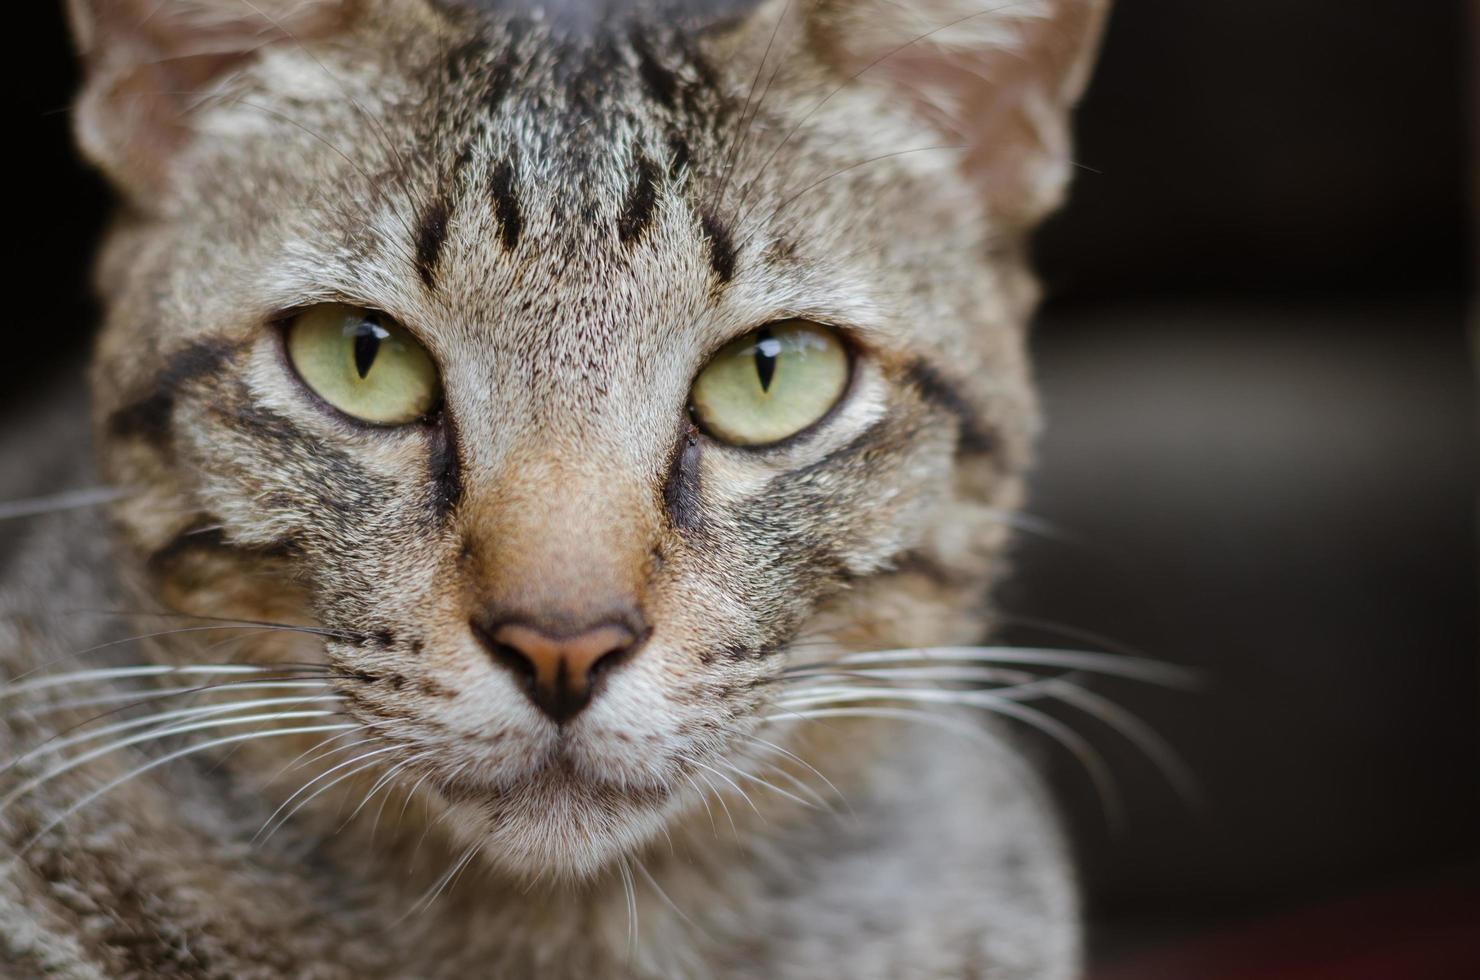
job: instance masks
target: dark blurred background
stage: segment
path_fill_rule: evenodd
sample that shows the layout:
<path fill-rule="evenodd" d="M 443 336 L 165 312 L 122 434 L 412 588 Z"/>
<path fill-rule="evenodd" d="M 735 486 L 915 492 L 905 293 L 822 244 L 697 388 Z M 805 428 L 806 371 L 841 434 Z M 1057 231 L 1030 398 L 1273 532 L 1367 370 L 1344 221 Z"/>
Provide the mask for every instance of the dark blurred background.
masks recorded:
<path fill-rule="evenodd" d="M 1477 673 L 1476 393 L 1467 325 L 1472 297 L 1474 24 L 1458 0 L 1126 0 L 1112 18 L 1099 72 L 1079 115 L 1079 174 L 1070 207 L 1038 239 L 1048 300 L 1034 339 L 1049 422 L 1031 510 L 1043 532 L 1025 535 L 1015 580 L 1001 593 L 1017 641 L 1085 647 L 1063 629 L 1093 631 L 1134 649 L 1203 669 L 1207 688 L 1184 694 L 1104 682 L 1095 688 L 1141 716 L 1180 750 L 1200 779 L 1203 806 L 1185 807 L 1145 757 L 1099 722 L 1075 721 L 1106 753 L 1128 801 L 1124 826 L 1109 832 L 1080 774 L 1061 766 L 1089 891 L 1095 958 L 1105 977 L 1454 976 L 1456 934 L 1480 935 L 1480 677 Z M 14 205 L 32 215 L 15 227 L 10 357 L 0 358 L 0 407 L 15 403 L 55 371 L 73 370 L 92 328 L 86 265 L 107 206 L 103 187 L 72 155 L 66 109 L 75 78 L 57 1 L 27 5 L 25 82 L 9 86 Z M 1451 949 L 1425 974 L 1402 951 Z"/>
<path fill-rule="evenodd" d="M 1097 926 L 1094 947 L 1111 976 L 1480 976 L 1480 673 L 1477 668 L 1476 406 L 1471 338 L 1475 31 L 1467 5 L 1447 0 L 1139 0 L 1118 4 L 1078 125 L 1080 170 L 1070 206 L 1039 238 L 1048 300 L 1035 342 L 1048 422 L 1032 510 L 1052 533 L 1024 538 L 1016 581 L 1001 596 L 1009 611 L 1095 631 L 1151 654 L 1202 668 L 1208 688 L 1190 696 L 1106 683 L 1097 688 L 1142 717 L 1178 747 L 1202 782 L 1203 808 L 1185 808 L 1145 758 L 1103 726 L 1087 723 L 1124 786 L 1129 812 L 1121 833 L 1107 831 L 1080 774 L 1063 765 Z M 1208 957 L 1178 958 L 1148 952 L 1188 943 Z M 1043 631 L 1017 631 L 1013 639 L 1066 643 Z M 1423 968 L 1409 955 L 1451 946 Z M 1452 949 L 1461 930 L 1474 937 L 1467 953 Z"/>

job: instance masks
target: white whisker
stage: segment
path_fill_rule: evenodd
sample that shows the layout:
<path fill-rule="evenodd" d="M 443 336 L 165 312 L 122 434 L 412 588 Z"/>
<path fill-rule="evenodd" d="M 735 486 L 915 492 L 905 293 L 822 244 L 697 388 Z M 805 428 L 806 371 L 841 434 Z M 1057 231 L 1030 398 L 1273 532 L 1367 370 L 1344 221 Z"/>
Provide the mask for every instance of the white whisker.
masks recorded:
<path fill-rule="evenodd" d="M 821 809 L 818 804 L 800 797 L 780 787 L 760 776 L 728 762 L 722 763 L 729 771 L 746 780 L 750 781 L 802 806 L 808 809 Z"/>
<path fill-rule="evenodd" d="M 338 771 L 395 750 L 400 746 L 391 745 L 372 750 L 335 765 L 304 783 L 273 812 L 252 839 L 254 845 L 264 843 L 302 808 L 322 793 L 373 764 L 372 762 L 339 776 L 299 802 L 280 819 L 280 815 L 304 793 L 316 784 Z"/>
<path fill-rule="evenodd" d="M 627 958 L 630 964 L 636 954 L 638 935 L 638 918 L 635 887 L 631 870 L 626 856 L 620 856 L 618 865 L 625 896 L 628 915 L 628 935 Z"/>
<path fill-rule="evenodd" d="M 798 755 L 775 743 L 751 734 L 741 734 L 743 738 L 762 745 L 781 754 L 788 759 L 803 767 L 815 775 L 843 802 L 844 806 L 849 807 L 846 798 L 838 788 L 826 775 Z M 798 785 L 804 785 L 798 781 Z"/>
<path fill-rule="evenodd" d="M 734 836 L 739 839 L 738 827 L 728 806 L 722 795 L 706 775 L 695 773 L 708 789 L 709 793 L 720 806 L 730 825 Z"/>
<path fill-rule="evenodd" d="M 106 695 L 52 702 L 19 710 L 16 715 L 29 718 L 77 709 L 132 702 L 142 705 L 155 700 L 197 694 L 203 694 L 219 690 L 236 691 L 262 689 L 323 689 L 330 684 L 326 681 L 295 679 L 289 680 L 228 682 L 218 684 L 196 685 L 163 689 L 142 688 L 130 691 L 119 691 Z"/>
<path fill-rule="evenodd" d="M 244 724 L 285 719 L 301 719 L 332 716 L 337 712 L 326 710 L 263 713 L 241 717 L 217 718 L 171 726 L 158 730 L 145 732 L 112 742 L 80 754 L 45 772 L 24 782 L 0 798 L 0 812 L 17 799 L 56 777 L 96 759 L 132 745 L 214 727 L 228 727 Z"/>
<path fill-rule="evenodd" d="M 1123 707 L 1096 693 L 1062 679 L 1045 682 L 1052 695 L 1098 718 L 1139 748 L 1157 767 L 1186 805 L 1197 808 L 1201 802 L 1198 780 L 1191 769 L 1169 742 L 1143 720 Z"/>
<path fill-rule="evenodd" d="M 203 717 L 281 705 L 312 703 L 330 700 L 343 700 L 341 695 L 307 695 L 299 697 L 261 698 L 225 704 L 203 705 L 157 713 L 83 731 L 78 734 L 63 738 L 54 738 L 6 763 L 0 770 L 0 775 L 39 757 L 58 753 L 72 746 L 103 738 L 139 727 L 162 724 L 169 721 L 193 717 Z"/>
<path fill-rule="evenodd" d="M 480 845 L 476 843 L 469 846 L 408 911 L 398 921 L 402 921 L 412 915 L 429 907 L 449 885 L 453 879 L 473 857 L 479 849 Z"/>
<path fill-rule="evenodd" d="M 799 704 L 795 702 L 777 706 L 800 710 L 797 714 L 804 718 L 825 717 L 847 717 L 834 712 L 853 709 L 832 707 L 839 704 L 880 700 L 931 703 L 980 708 L 1023 722 L 1057 742 L 1077 759 L 1086 771 L 1099 798 L 1108 823 L 1114 828 L 1120 825 L 1123 816 L 1120 798 L 1108 766 L 1099 752 L 1075 731 L 1056 719 L 1012 700 L 998 697 L 986 691 L 938 691 L 914 689 L 851 688 L 827 692 Z M 894 716 L 910 715 L 922 720 L 942 717 L 922 711 L 907 711 Z M 869 707 L 867 711 L 882 710 Z"/>
<path fill-rule="evenodd" d="M 680 908 L 676 904 L 664 890 L 652 874 L 641 861 L 635 861 L 637 869 L 665 905 L 682 921 L 692 927 L 696 926 L 693 920 Z"/>
<path fill-rule="evenodd" d="M 259 739 L 282 736 L 337 731 L 350 725 L 317 725 L 243 733 L 210 740 L 169 753 L 129 772 L 111 781 L 77 801 L 30 836 L 16 853 L 24 853 L 44 836 L 82 808 L 118 786 L 158 767 L 192 754 L 225 745 Z"/>
<path fill-rule="evenodd" d="M 139 665 L 127 667 L 90 669 L 40 677 L 32 680 L 0 685 L 0 698 L 11 697 L 55 687 L 98 680 L 175 675 L 181 676 L 271 673 L 275 668 L 252 665 L 229 665 L 222 664 L 181 666 L 163 665 Z M 219 627 L 205 627 L 202 629 L 215 629 Z"/>
<path fill-rule="evenodd" d="M 124 498 L 131 493 L 127 489 L 110 487 L 96 487 L 62 492 L 42 497 L 20 499 L 0 502 L 0 521 L 29 517 L 99 506 Z"/>
<path fill-rule="evenodd" d="M 861 652 L 842 655 L 833 662 L 822 664 L 802 664 L 786 668 L 787 673 L 818 667 L 897 663 L 910 666 L 920 666 L 942 662 L 959 662 L 989 664 L 1017 664 L 1056 667 L 1129 678 L 1165 686 L 1194 687 L 1199 683 L 1196 673 L 1186 668 L 1147 659 L 1081 651 L 1021 647 L 935 647 Z"/>
<path fill-rule="evenodd" d="M 428 753 L 419 753 L 397 763 L 387 770 L 370 788 L 361 802 L 339 828 L 341 830 L 355 819 L 364 809 L 381 789 L 389 785 L 398 773 L 420 759 L 425 757 Z M 391 794 L 387 793 L 385 799 L 389 799 Z M 382 801 L 382 810 L 385 805 Z"/>
<path fill-rule="evenodd" d="M 764 821 L 764 816 L 751 798 L 737 783 L 722 772 L 696 759 L 690 758 L 689 762 L 706 770 L 716 776 L 730 786 L 755 812 Z"/>

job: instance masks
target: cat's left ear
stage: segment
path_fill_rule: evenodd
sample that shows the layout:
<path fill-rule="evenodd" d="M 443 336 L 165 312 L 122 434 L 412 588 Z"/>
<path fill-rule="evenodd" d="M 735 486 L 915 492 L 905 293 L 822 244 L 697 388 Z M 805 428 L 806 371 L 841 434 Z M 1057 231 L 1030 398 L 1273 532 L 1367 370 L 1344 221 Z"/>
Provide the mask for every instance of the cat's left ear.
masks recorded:
<path fill-rule="evenodd" d="M 934 124 L 947 138 L 967 146 L 965 167 L 999 227 L 1030 227 L 1061 201 L 1071 173 L 1070 110 L 1086 84 L 1110 0 L 818 0 L 810 6 L 807 26 L 811 47 L 847 77 L 857 74 L 857 83 L 883 85 Z"/>
<path fill-rule="evenodd" d="M 75 134 L 81 148 L 134 203 L 145 203 L 168 184 L 171 167 L 192 136 L 191 113 L 211 99 L 228 79 L 268 46 L 286 41 L 307 42 L 339 27 L 352 3 L 344 0 L 67 0 L 69 19 L 84 68 L 84 82 L 75 107 Z"/>

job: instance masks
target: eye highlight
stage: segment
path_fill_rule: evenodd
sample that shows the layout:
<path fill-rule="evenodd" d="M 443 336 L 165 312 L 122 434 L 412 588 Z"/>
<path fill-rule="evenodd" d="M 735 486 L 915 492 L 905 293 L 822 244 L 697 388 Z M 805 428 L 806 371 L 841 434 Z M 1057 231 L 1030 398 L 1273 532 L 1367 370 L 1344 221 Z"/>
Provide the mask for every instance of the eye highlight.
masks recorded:
<path fill-rule="evenodd" d="M 737 446 L 763 446 L 791 437 L 819 421 L 842 398 L 851 370 L 849 352 L 837 334 L 828 327 L 809 321 L 793 319 L 771 323 L 725 346 L 699 374 L 692 387 L 691 402 L 697 424 L 714 438 Z"/>
<path fill-rule="evenodd" d="M 299 312 L 287 326 L 285 339 L 289 360 L 303 382 L 333 408 L 361 421 L 379 425 L 402 425 L 422 418 L 435 408 L 442 397 L 437 371 L 428 353 L 405 329 L 384 313 L 350 305 L 322 304 Z"/>

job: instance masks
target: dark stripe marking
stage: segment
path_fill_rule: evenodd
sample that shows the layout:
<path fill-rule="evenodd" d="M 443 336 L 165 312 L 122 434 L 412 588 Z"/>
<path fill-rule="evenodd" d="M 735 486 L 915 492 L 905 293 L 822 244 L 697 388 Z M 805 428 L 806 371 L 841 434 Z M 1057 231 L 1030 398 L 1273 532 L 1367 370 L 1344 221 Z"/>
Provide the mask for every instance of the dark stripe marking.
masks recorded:
<path fill-rule="evenodd" d="M 454 85 L 460 84 L 466 77 L 470 76 L 487 55 L 488 51 L 487 43 L 480 38 L 458 45 L 446 55 L 446 68 L 449 80 Z"/>
<path fill-rule="evenodd" d="M 710 266 L 723 284 L 730 282 L 735 275 L 736 254 L 731 233 L 711 212 L 706 210 L 701 213 L 701 229 L 707 243 Z"/>
<path fill-rule="evenodd" d="M 870 425 L 848 442 L 831 450 L 820 458 L 797 469 L 773 478 L 773 485 L 782 486 L 806 479 L 819 472 L 833 467 L 878 447 L 889 443 L 904 444 L 907 440 L 896 420 L 886 416 L 875 420 Z"/>
<path fill-rule="evenodd" d="M 461 471 L 456 426 L 445 406 L 432 430 L 429 464 L 432 492 L 432 509 L 438 521 L 445 522 L 461 498 L 462 490 Z"/>
<path fill-rule="evenodd" d="M 146 560 L 146 568 L 156 576 L 168 573 L 178 561 L 187 555 L 214 552 L 234 552 L 254 557 L 279 559 L 291 557 L 299 553 L 295 543 L 287 539 L 268 544 L 245 545 L 228 540 L 224 531 L 213 521 L 192 526 L 181 532 L 165 545 L 151 553 Z"/>
<path fill-rule="evenodd" d="M 685 429 L 675 450 L 668 477 L 664 487 L 664 501 L 665 507 L 675 527 L 681 530 L 694 530 L 702 524 L 701 503 L 701 489 L 699 467 L 700 446 L 698 428 L 690 423 Z"/>
<path fill-rule="evenodd" d="M 108 421 L 109 431 L 120 437 L 139 436 L 157 444 L 166 444 L 170 438 L 170 423 L 177 396 L 181 388 L 193 381 L 218 371 L 239 348 L 240 344 L 209 340 L 193 342 L 169 356 L 163 368 L 149 386 L 150 394 L 113 412 Z"/>
<path fill-rule="evenodd" d="M 637 172 L 635 183 L 628 196 L 617 222 L 618 239 L 625 245 L 630 245 L 640 238 L 652 223 L 657 205 L 657 182 L 659 175 L 658 168 L 644 155 L 638 154 L 636 161 Z"/>
<path fill-rule="evenodd" d="M 449 206 L 445 200 L 438 200 L 433 203 L 422 217 L 417 236 L 415 256 L 416 270 L 429 290 L 435 288 L 436 269 L 439 256 L 445 241 L 449 218 Z"/>
<path fill-rule="evenodd" d="M 522 232 L 523 222 L 521 210 L 514 188 L 514 173 L 512 165 L 506 161 L 502 161 L 494 167 L 491 182 L 490 193 L 493 199 L 496 217 L 500 225 L 500 236 L 505 249 L 512 251 L 517 247 Z"/>
<path fill-rule="evenodd" d="M 681 133 L 675 132 L 669 135 L 667 140 L 670 156 L 668 171 L 670 178 L 676 181 L 691 167 L 692 149 L 686 138 Z"/>
<path fill-rule="evenodd" d="M 956 416 L 959 428 L 958 449 L 963 452 L 975 454 L 991 453 L 997 449 L 997 440 L 993 432 L 982 422 L 976 409 L 961 393 L 957 387 L 924 359 L 916 359 L 906 369 L 906 379 L 921 395 L 924 399 Z"/>
<path fill-rule="evenodd" d="M 645 88 L 652 99 L 665 108 L 672 108 L 679 88 L 679 79 L 672 71 L 659 63 L 647 41 L 640 33 L 634 32 L 631 36 L 632 47 L 638 58 L 638 72 Z"/>
<path fill-rule="evenodd" d="M 950 568 L 943 563 L 919 550 L 902 552 L 895 560 L 892 568 L 878 574 L 883 575 L 912 574 L 926 578 L 937 586 L 949 588 L 961 588 L 971 586 L 984 587 L 982 582 L 975 577 Z"/>

